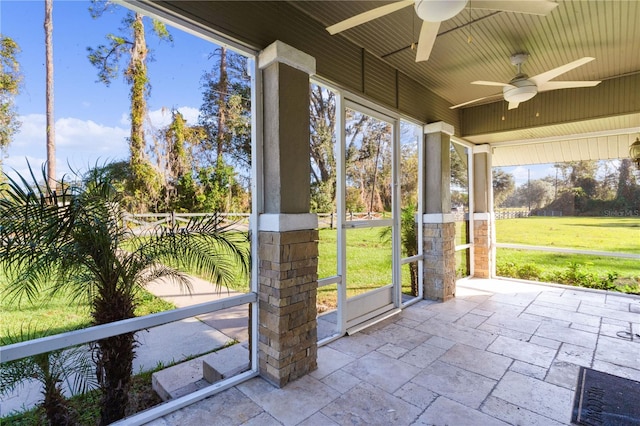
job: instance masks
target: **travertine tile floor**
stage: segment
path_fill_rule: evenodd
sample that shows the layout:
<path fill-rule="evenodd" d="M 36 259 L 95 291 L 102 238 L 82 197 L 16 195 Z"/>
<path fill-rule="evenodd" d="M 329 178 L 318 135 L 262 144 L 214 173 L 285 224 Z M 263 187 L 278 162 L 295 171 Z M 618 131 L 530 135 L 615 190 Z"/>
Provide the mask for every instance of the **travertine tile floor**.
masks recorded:
<path fill-rule="evenodd" d="M 545 286 L 504 280 L 473 280 L 458 284 L 456 299 L 443 303 L 421 301 L 394 317 L 354 335 L 341 338 L 319 349 L 317 370 L 279 390 L 260 378 L 256 378 L 152 422 L 153 426 L 170 425 L 432 425 L 552 425 L 569 424 L 578 368 L 584 366 L 640 381 L 640 338 L 630 339 L 625 333 L 640 334 L 640 298 L 600 292 L 588 292 L 573 288 Z"/>

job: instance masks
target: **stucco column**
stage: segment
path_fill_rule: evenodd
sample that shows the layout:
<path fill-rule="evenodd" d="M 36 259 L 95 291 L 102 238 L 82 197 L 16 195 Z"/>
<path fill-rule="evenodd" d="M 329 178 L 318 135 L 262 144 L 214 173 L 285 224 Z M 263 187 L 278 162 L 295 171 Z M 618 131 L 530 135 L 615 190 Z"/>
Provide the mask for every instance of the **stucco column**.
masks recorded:
<path fill-rule="evenodd" d="M 493 228 L 493 207 L 491 153 L 489 145 L 476 145 L 473 150 L 474 172 L 474 213 L 473 217 L 474 223 L 474 244 L 473 248 L 474 252 L 474 276 L 481 278 L 491 278 L 493 267 L 492 236 Z"/>
<path fill-rule="evenodd" d="M 309 75 L 315 73 L 315 58 L 278 41 L 264 49 L 258 57 L 263 79 L 263 202 L 263 213 L 259 215 L 259 323 L 258 362 L 261 376 L 280 387 L 316 369 L 317 365 L 317 331 L 316 308 L 318 240 L 318 223 L 316 214 L 310 214 L 310 126 L 309 106 L 310 98 Z"/>
<path fill-rule="evenodd" d="M 455 294 L 455 224 L 451 209 L 450 185 L 451 177 L 450 154 L 450 138 L 454 131 L 453 126 L 443 122 L 430 123 L 424 127 L 424 162 L 423 166 L 425 173 L 423 210 L 424 294 L 425 299 L 444 301 L 453 298 Z"/>

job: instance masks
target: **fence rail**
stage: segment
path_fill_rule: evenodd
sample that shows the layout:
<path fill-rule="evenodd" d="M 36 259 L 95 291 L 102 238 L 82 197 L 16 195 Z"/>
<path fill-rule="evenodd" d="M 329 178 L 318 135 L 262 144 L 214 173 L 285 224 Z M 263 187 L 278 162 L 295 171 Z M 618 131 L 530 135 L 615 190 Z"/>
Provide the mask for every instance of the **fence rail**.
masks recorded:
<path fill-rule="evenodd" d="M 552 252 L 575 254 L 580 254 L 598 256 L 619 258 L 640 259 L 640 254 L 595 251 L 587 250 L 581 250 L 569 248 L 542 246 L 538 246 L 504 243 L 497 243 L 494 245 L 498 248 L 503 248 L 521 250 Z"/>

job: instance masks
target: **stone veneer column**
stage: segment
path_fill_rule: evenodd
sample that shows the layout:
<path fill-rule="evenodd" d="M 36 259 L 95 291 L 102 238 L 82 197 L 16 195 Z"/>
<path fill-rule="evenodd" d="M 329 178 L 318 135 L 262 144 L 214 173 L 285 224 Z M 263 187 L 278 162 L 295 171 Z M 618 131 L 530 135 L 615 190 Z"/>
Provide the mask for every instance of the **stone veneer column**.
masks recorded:
<path fill-rule="evenodd" d="M 263 205 L 259 220 L 258 252 L 259 276 L 258 364 L 261 376 L 277 386 L 281 387 L 317 368 L 317 332 L 316 309 L 318 242 L 317 215 L 310 214 L 309 75 L 315 73 L 315 59 L 277 40 L 259 55 L 259 66 L 262 71 L 263 81 Z"/>
<path fill-rule="evenodd" d="M 454 131 L 453 126 L 443 122 L 437 122 L 425 126 L 424 153 L 425 187 L 423 203 L 424 208 L 423 219 L 424 287 L 424 299 L 444 301 L 455 297 L 455 227 L 454 218 L 451 212 L 450 187 L 450 137 Z"/>
<path fill-rule="evenodd" d="M 490 278 L 493 273 L 492 231 L 493 217 L 493 208 L 491 154 L 489 145 L 478 145 L 473 148 L 474 174 L 474 213 L 473 218 L 474 222 L 473 226 L 474 230 L 474 276 L 481 278 Z"/>

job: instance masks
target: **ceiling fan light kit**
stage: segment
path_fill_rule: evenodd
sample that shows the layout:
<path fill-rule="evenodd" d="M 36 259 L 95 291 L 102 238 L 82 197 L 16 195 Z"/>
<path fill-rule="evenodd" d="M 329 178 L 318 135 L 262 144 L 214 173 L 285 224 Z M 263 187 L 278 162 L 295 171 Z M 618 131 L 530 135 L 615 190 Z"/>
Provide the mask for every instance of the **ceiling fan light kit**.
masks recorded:
<path fill-rule="evenodd" d="M 503 87 L 503 92 L 504 100 L 510 103 L 519 103 L 524 102 L 534 97 L 538 91 L 536 84 L 525 77 L 525 78 L 512 81 L 510 84 Z"/>
<path fill-rule="evenodd" d="M 432 22 L 441 22 L 452 18 L 462 11 L 468 3 L 468 0 L 417 0 L 415 3 L 415 12 L 423 21 Z"/>

